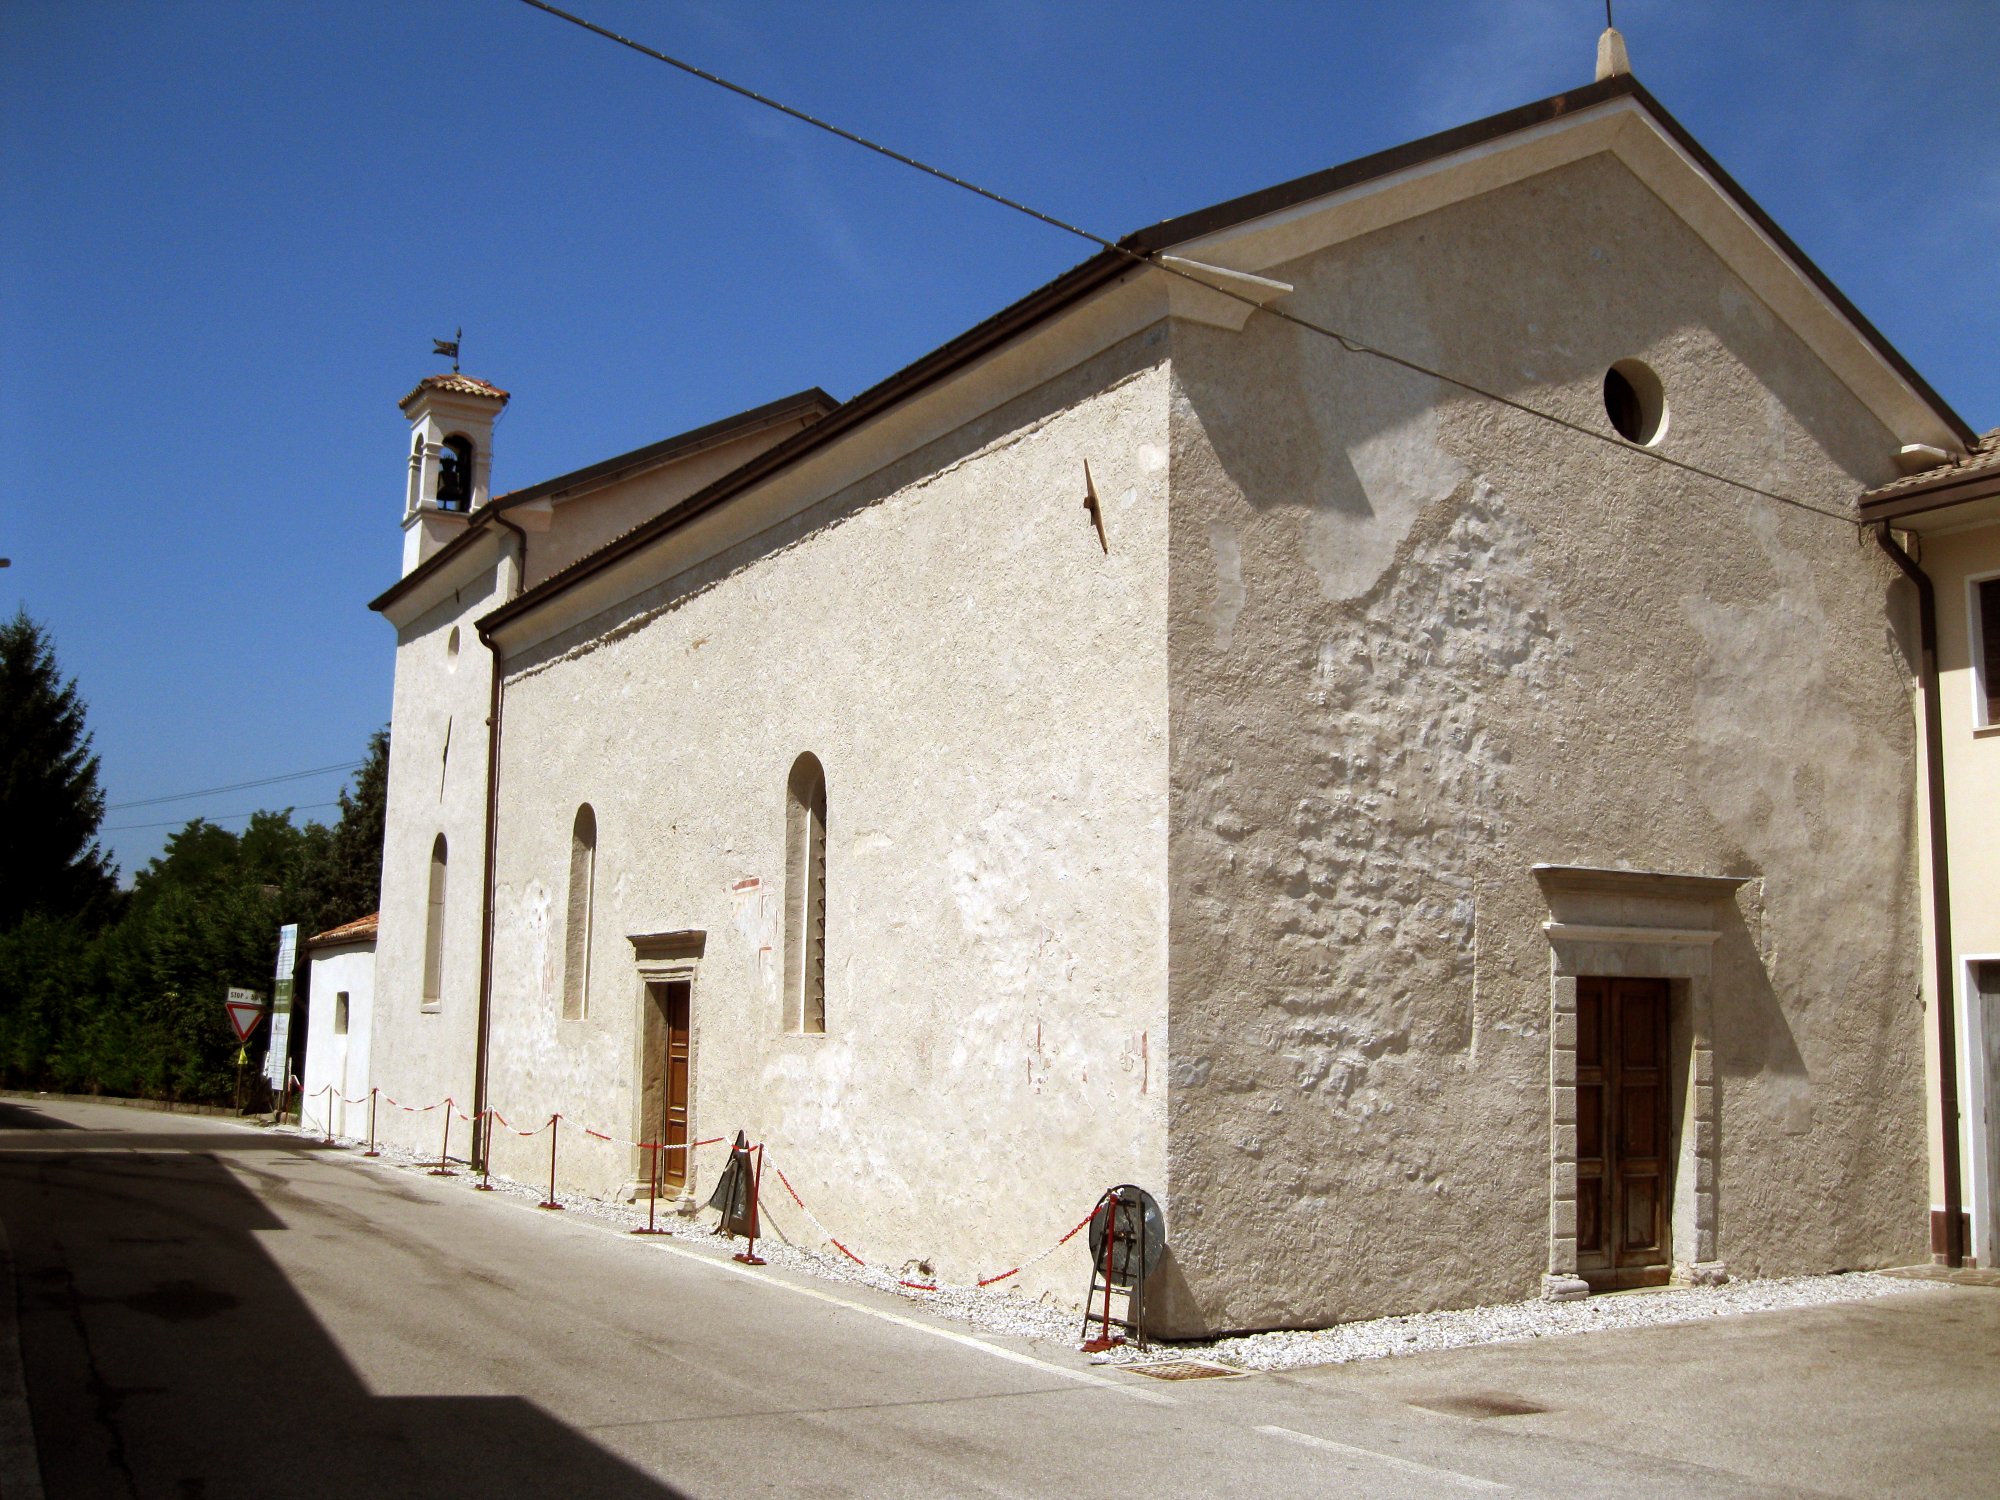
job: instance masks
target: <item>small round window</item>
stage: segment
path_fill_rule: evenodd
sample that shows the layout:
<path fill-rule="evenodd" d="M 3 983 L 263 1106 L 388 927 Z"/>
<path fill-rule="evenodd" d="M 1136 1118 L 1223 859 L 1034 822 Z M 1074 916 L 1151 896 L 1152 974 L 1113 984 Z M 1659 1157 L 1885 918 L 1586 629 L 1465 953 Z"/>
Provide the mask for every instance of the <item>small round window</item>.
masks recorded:
<path fill-rule="evenodd" d="M 459 658 L 461 642 L 460 627 L 454 626 L 448 634 L 446 645 L 447 664 L 449 669 L 455 671 Z"/>
<path fill-rule="evenodd" d="M 1641 361 L 1626 359 L 1616 363 L 1607 370 L 1603 384 L 1604 405 L 1612 426 L 1621 436 L 1634 443 L 1649 446 L 1657 443 L 1667 430 L 1667 409 L 1662 384 L 1652 369 Z"/>

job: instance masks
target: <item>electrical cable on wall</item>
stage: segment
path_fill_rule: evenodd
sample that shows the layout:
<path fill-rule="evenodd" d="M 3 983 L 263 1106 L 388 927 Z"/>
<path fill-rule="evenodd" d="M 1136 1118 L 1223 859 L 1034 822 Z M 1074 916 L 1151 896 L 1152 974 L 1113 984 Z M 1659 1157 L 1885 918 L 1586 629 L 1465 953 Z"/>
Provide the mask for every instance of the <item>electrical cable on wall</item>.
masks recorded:
<path fill-rule="evenodd" d="M 1171 275 L 1307 331 L 1332 339 L 1349 353 L 1379 359 L 1615 449 L 1809 513 L 1860 527 L 1858 517 L 1732 477 L 1611 435 L 1399 355 L 1292 312 L 1269 305 L 1162 261 L 1160 252 L 1136 250 L 941 169 L 630 38 L 542 0 L 520 0 L 524 4 L 789 117 L 1119 255 L 1138 265 Z"/>

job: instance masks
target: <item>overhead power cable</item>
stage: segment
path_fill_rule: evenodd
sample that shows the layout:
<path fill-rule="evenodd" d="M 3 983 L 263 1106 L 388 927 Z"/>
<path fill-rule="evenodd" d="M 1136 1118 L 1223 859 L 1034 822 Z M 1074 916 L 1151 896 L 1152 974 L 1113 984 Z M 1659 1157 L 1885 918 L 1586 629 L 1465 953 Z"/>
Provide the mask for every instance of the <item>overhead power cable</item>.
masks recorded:
<path fill-rule="evenodd" d="M 319 810 L 339 806 L 338 800 L 290 807 L 283 809 L 260 809 L 216 815 L 197 814 L 189 818 L 137 824 L 115 825 L 99 828 L 99 833 L 108 833 L 170 827 L 181 827 L 191 822 L 202 821 L 218 825 L 223 822 L 251 818 L 264 811 L 281 811 L 285 813 Z"/>
<path fill-rule="evenodd" d="M 1112 250 L 1119 248 L 1113 241 L 824 120 L 782 102 L 540 0 L 522 0 L 526 4 L 632 50 L 830 134 L 1060 230 Z"/>
<path fill-rule="evenodd" d="M 225 793 L 357 769 L 366 762 L 356 761 L 288 773 L 211 788 L 108 804 L 106 810 L 124 810 L 152 806 L 169 802 Z"/>
<path fill-rule="evenodd" d="M 941 169 L 541 0 L 520 0 L 524 4 L 772 110 L 1088 242 L 1137 264 L 1178 278 L 1300 328 L 1334 340 L 1350 353 L 1382 360 L 1636 457 L 1644 458 L 1796 509 L 1859 527 L 1858 517 L 1745 481 L 1625 440 L 1370 344 L 1353 336 L 1218 284 L 1161 260 L 1158 252 L 1137 250 Z"/>

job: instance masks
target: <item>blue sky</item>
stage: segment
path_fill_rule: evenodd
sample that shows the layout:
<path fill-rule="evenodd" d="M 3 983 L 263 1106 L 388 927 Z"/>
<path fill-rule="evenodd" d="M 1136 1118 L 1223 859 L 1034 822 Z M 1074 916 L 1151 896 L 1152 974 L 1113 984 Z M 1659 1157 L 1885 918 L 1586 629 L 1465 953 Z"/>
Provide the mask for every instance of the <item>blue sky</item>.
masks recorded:
<path fill-rule="evenodd" d="M 389 714 L 392 632 L 365 604 L 397 575 L 406 435 L 395 401 L 433 368 L 429 340 L 464 325 L 465 368 L 515 393 L 495 442 L 495 489 L 511 489 L 816 383 L 846 398 L 1083 258 L 1090 247 L 787 121 L 508 0 L 145 3 L 0 0 L 0 556 L 0 609 L 22 605 L 53 630 L 64 669 L 80 679 L 113 805 L 351 761 Z M 590 17 L 1108 236 L 1589 81 L 1602 0 L 1326 0 L 1322 3 L 687 5 L 665 0 L 570 0 Z M 1991 0 L 1766 3 L 1618 0 L 1636 73 L 1977 429 L 2000 425 L 2000 135 L 1994 111 L 2000 30 Z M 197 811 L 237 828 L 252 807 L 330 803 L 341 775 L 109 813 L 107 839 L 128 876 Z"/>

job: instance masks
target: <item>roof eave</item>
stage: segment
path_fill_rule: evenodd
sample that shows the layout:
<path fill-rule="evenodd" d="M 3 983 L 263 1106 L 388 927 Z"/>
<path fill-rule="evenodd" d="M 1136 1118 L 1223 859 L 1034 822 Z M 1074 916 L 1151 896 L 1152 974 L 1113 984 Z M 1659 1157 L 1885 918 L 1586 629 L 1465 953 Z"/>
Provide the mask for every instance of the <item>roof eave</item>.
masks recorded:
<path fill-rule="evenodd" d="M 1067 308 L 1135 268 L 1140 258 L 1233 228 L 1279 211 L 1519 133 L 1612 100 L 1628 97 L 1640 106 L 1797 269 L 1904 383 L 1970 449 L 1977 435 L 1747 193 L 1633 76 L 1619 75 L 1150 226 L 1128 236 L 851 400 L 827 418 L 780 444 L 651 521 L 558 572 L 476 622 L 483 638 L 741 492 Z"/>
<path fill-rule="evenodd" d="M 570 496 L 618 482 L 654 468 L 748 437 L 785 422 L 817 416 L 822 419 L 841 404 L 817 385 L 738 414 L 499 496 L 494 503 L 504 508 L 558 496 Z"/>
<path fill-rule="evenodd" d="M 751 435 L 785 421 L 837 410 L 840 404 L 827 392 L 816 386 L 755 408 L 495 498 L 471 514 L 466 530 L 370 602 L 369 609 L 379 613 L 416 591 L 472 546 L 496 514 L 552 496 L 579 492 L 606 485 Z"/>
<path fill-rule="evenodd" d="M 1906 521 L 1981 501 L 2000 498 L 2000 471 L 1989 468 L 1975 473 L 1945 477 L 1926 485 L 1908 487 L 1874 499 L 1863 499 L 1858 508 L 1859 518 L 1865 523 Z"/>
<path fill-rule="evenodd" d="M 371 611 L 383 613 L 419 590 L 447 569 L 482 538 L 491 534 L 490 521 L 500 507 L 496 501 L 473 511 L 464 531 L 371 601 L 368 606 Z"/>
<path fill-rule="evenodd" d="M 836 408 L 832 413 L 766 451 L 650 521 L 565 568 L 477 621 L 483 639 L 513 620 L 731 498 L 1015 338 L 1065 306 L 1079 300 L 1139 266 L 1132 255 L 1108 249 L 1070 269 L 1050 283 Z"/>

